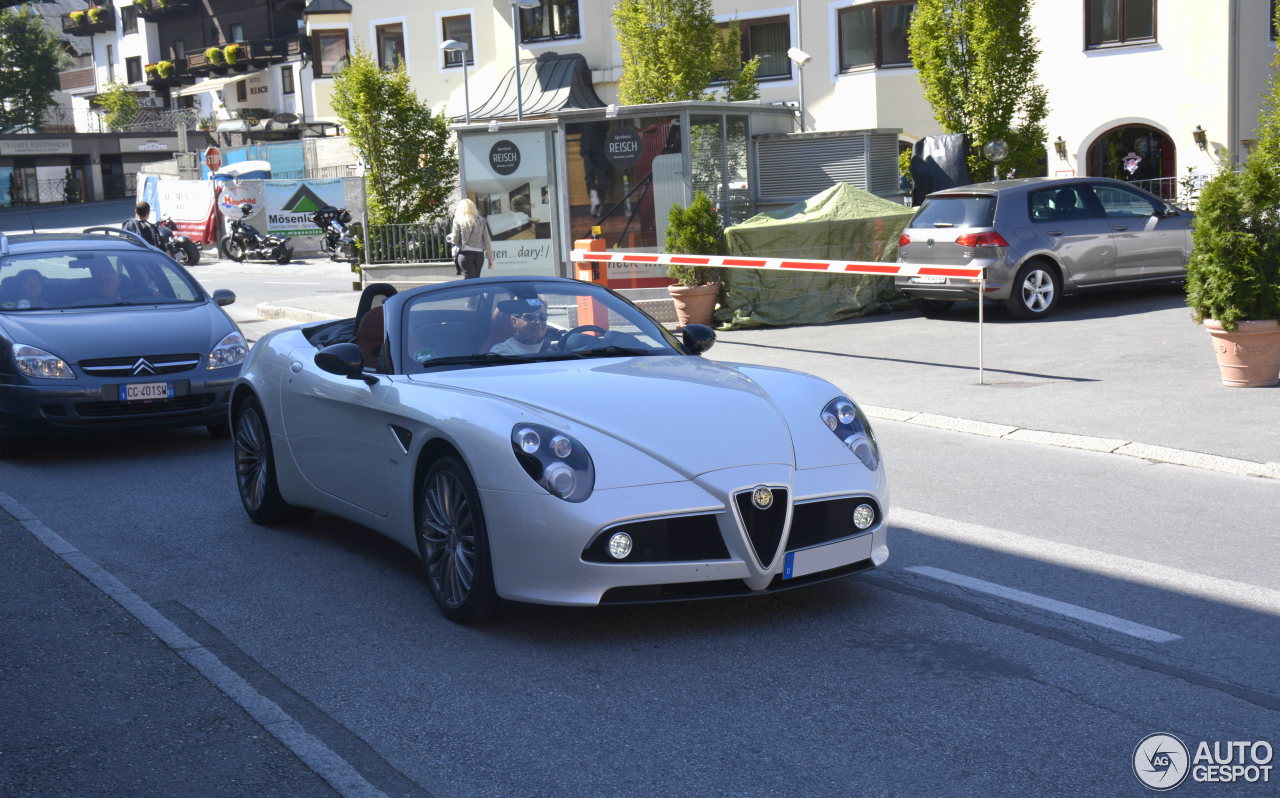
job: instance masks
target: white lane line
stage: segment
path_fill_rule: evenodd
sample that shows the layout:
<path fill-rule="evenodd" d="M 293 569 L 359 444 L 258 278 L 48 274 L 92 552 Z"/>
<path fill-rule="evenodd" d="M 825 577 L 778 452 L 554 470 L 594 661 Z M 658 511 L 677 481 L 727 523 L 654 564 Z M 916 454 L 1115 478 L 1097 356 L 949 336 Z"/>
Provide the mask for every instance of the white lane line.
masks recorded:
<path fill-rule="evenodd" d="M 1076 605 L 1041 596 L 961 574 L 929 566 L 908 566 L 904 570 L 962 587 L 1041 609 L 1152 642 L 1163 643 L 1181 639 L 1179 635 Z"/>
<path fill-rule="evenodd" d="M 264 284 L 273 285 L 307 285 L 312 286 L 317 285 L 321 285 L 324 283 L 314 282 L 281 281 L 264 281 Z"/>
<path fill-rule="evenodd" d="M 39 541 L 96 587 L 114 600 L 215 686 L 243 709 L 345 798 L 386 798 L 385 794 L 372 785 L 347 761 L 310 733 L 278 705 L 258 692 L 233 670 L 220 661 L 214 654 L 189 637 L 151 605 L 142 599 L 117 578 L 38 520 L 36 516 L 6 493 L 0 491 L 0 508 L 10 514 Z"/>
<path fill-rule="evenodd" d="M 1248 609 L 1280 615 L 1280 591 L 1216 577 L 1087 548 L 1048 540 L 895 507 L 890 510 L 890 526 L 905 526 L 918 533 L 1088 572 Z"/>

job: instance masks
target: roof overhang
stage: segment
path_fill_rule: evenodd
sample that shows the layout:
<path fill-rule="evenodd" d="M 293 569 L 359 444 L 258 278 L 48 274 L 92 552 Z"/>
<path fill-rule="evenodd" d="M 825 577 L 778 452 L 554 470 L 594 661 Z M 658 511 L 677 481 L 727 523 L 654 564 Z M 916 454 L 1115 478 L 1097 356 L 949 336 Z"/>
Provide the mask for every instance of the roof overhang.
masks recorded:
<path fill-rule="evenodd" d="M 193 85 L 180 88 L 172 92 L 173 96 L 180 97 L 221 90 L 234 83 L 255 76 L 258 72 L 251 72 L 227 77 L 210 79 Z"/>

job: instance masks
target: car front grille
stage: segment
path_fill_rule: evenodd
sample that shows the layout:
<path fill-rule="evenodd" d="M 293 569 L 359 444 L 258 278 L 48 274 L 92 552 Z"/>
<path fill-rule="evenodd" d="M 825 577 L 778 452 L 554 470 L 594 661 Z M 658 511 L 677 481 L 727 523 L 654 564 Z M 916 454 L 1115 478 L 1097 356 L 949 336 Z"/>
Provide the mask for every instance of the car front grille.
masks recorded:
<path fill-rule="evenodd" d="M 201 361 L 201 356 L 197 354 L 169 354 L 167 355 L 148 355 L 108 358 L 81 361 L 78 365 L 88 375 L 98 377 L 143 377 L 180 372 L 196 367 Z"/>
<path fill-rule="evenodd" d="M 762 568 L 768 568 L 775 558 L 783 535 L 788 506 L 788 490 L 780 488 L 771 488 L 772 500 L 768 507 L 762 510 L 755 507 L 752 498 L 754 489 L 737 493 L 734 497 L 739 516 L 759 562 Z"/>
<path fill-rule="evenodd" d="M 869 504 L 875 511 L 874 525 L 883 519 L 877 502 L 869 497 L 843 497 L 807 502 L 797 502 L 794 506 L 787 549 L 791 551 L 828 542 L 861 533 L 852 523 L 853 509 L 860 504 Z"/>
<path fill-rule="evenodd" d="M 644 520 L 616 524 L 600 532 L 581 554 L 584 561 L 602 563 L 679 562 L 729 559 L 729 553 L 723 539 L 715 513 Z M 608 554 L 608 539 L 617 532 L 626 532 L 634 542 L 631 553 L 620 561 Z"/>
<path fill-rule="evenodd" d="M 159 400 L 126 402 L 114 401 L 76 403 L 75 410 L 78 415 L 85 418 L 131 417 L 154 415 L 156 416 L 200 410 L 208 407 L 216 400 L 216 394 L 204 393 Z"/>

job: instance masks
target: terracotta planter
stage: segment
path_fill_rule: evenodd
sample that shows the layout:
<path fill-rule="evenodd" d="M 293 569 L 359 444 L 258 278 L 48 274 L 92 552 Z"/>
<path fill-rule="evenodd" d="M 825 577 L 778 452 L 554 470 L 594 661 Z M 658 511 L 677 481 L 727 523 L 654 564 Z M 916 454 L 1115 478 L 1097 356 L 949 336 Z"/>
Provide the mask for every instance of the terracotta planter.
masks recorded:
<path fill-rule="evenodd" d="M 712 325 L 714 312 L 720 288 L 720 283 L 710 283 L 696 286 L 669 285 L 668 290 L 673 299 L 678 322 L 678 330 L 689 324 L 697 324 Z"/>
<path fill-rule="evenodd" d="M 1240 322 L 1236 333 L 1227 333 L 1216 320 L 1205 319 L 1204 325 L 1212 337 L 1212 343 L 1217 359 L 1223 384 L 1229 387 L 1265 387 L 1280 383 L 1280 321 L 1274 320 Z"/>

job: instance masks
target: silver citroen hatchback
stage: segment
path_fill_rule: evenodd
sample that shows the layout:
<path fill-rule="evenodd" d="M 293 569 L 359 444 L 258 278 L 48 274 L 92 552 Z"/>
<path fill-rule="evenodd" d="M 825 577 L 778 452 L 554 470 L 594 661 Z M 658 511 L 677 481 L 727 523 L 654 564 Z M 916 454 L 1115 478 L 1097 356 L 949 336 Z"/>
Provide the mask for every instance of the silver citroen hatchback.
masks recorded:
<path fill-rule="evenodd" d="M 1005 302 L 1012 315 L 1033 320 L 1052 313 L 1062 294 L 1093 288 L 1182 280 L 1191 249 L 1190 232 L 1192 214 L 1124 182 L 1107 178 L 1027 178 L 954 187 L 928 195 L 899 240 L 899 262 L 912 264 L 986 266 L 986 296 Z M 975 279 L 925 276 L 896 276 L 896 284 L 926 316 L 945 312 L 955 301 L 977 299 L 979 285 Z"/>

